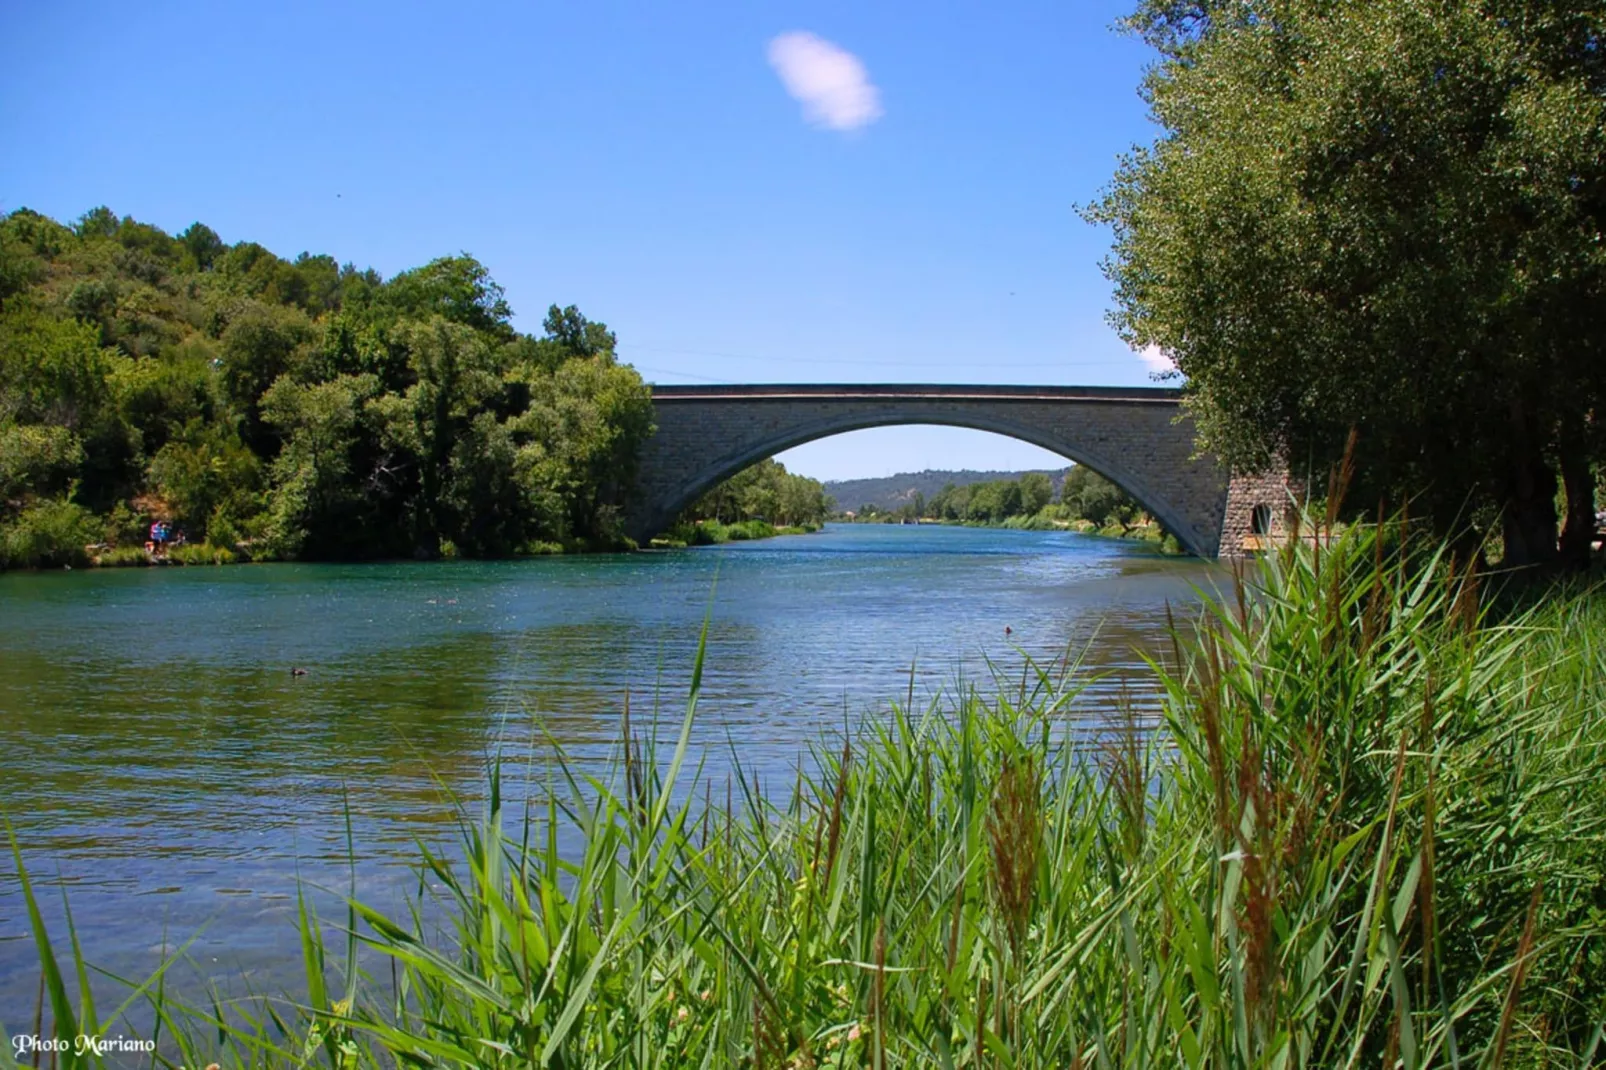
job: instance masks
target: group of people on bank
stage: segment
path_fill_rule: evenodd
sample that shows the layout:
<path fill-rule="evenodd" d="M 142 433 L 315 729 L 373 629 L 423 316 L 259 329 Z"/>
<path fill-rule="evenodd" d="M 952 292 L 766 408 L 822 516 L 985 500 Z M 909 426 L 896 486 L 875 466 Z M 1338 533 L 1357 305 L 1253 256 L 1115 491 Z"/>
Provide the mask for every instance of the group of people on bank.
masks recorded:
<path fill-rule="evenodd" d="M 154 557 L 164 557 L 171 547 L 184 545 L 186 540 L 183 531 L 173 527 L 163 520 L 151 523 L 149 537 L 144 546 L 146 552 Z"/>

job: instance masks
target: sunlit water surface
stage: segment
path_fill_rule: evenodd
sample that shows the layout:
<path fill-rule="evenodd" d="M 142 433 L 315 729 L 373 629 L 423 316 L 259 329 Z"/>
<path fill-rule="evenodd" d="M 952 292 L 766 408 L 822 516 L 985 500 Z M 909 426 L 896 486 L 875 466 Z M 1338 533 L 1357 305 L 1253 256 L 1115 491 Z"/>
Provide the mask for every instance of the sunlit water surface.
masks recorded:
<path fill-rule="evenodd" d="M 1160 557 L 1135 544 L 1076 535 L 920 526 L 833 526 L 818 534 L 682 551 L 500 562 L 158 569 L 0 575 L 0 806 L 15 828 L 32 876 L 41 886 L 63 881 L 86 957 L 128 976 L 155 968 L 162 948 L 201 932 L 188 951 L 205 976 L 249 979 L 258 989 L 294 988 L 300 961 L 293 920 L 295 876 L 340 889 L 349 882 L 343 808 L 353 816 L 358 894 L 384 903 L 409 885 L 415 837 L 437 842 L 453 835 L 442 787 L 475 800 L 494 752 L 516 762 L 512 795 L 539 793 L 552 739 L 583 766 L 598 768 L 616 737 L 627 691 L 638 724 L 656 708 L 678 726 L 704 615 L 710 619 L 707 664 L 692 744 L 710 776 L 723 783 L 734 761 L 767 784 L 789 785 L 808 743 L 884 710 L 914 684 L 918 704 L 997 670 L 1019 678 L 1023 654 L 1050 662 L 1070 651 L 1103 677 L 1079 701 L 1077 717 L 1107 718 L 1124 696 L 1142 713 L 1155 707 L 1140 653 L 1162 649 L 1167 606 L 1186 608 L 1215 574 L 1200 561 Z M 10 1033 L 31 1032 L 39 975 L 14 865 L 0 860 L 0 1023 Z M 62 946 L 60 894 L 50 887 L 44 906 Z"/>

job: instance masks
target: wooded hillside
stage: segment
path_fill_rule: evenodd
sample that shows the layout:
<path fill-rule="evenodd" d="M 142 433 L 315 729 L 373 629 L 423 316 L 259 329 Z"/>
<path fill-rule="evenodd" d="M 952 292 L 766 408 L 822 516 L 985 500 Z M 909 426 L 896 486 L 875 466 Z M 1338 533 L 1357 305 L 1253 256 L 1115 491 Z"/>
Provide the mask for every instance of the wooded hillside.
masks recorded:
<path fill-rule="evenodd" d="M 575 309 L 551 306 L 540 337 L 515 331 L 509 303 L 484 266 L 467 254 L 444 257 L 390 278 L 310 252 L 289 261 L 250 241 L 228 244 L 201 222 L 176 235 L 98 207 L 68 226 L 23 208 L 0 219 L 0 566 L 54 565 L 84 560 L 86 545 L 137 546 L 158 519 L 227 556 L 329 558 L 507 554 L 541 547 L 615 545 L 639 442 L 651 429 L 650 392 L 633 369 L 615 362 L 613 334 Z"/>

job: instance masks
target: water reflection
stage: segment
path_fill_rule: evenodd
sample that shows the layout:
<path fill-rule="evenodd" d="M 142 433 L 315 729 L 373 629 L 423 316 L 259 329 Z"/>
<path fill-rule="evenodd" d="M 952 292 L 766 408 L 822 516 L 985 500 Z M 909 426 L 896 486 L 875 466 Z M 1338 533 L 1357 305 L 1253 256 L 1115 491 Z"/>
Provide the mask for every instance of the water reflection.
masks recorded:
<path fill-rule="evenodd" d="M 343 807 L 353 815 L 359 892 L 382 900 L 408 884 L 413 839 L 451 835 L 441 786 L 471 800 L 482 787 L 488 755 L 511 756 L 510 791 L 538 793 L 553 742 L 584 764 L 599 761 L 614 737 L 627 692 L 636 718 L 679 720 L 704 615 L 709 616 L 708 661 L 694 744 L 717 780 L 729 770 L 731 743 L 764 783 L 789 783 L 804 744 L 905 694 L 911 680 L 921 703 L 964 680 L 986 681 L 990 663 L 1018 678 L 1023 654 L 1047 662 L 1071 653 L 1109 678 L 1091 684 L 1075 712 L 1098 719 L 1126 692 L 1140 716 L 1154 711 L 1139 650 L 1160 650 L 1166 603 L 1182 605 L 1211 573 L 1200 563 L 1161 559 L 1129 545 L 1071 535 L 922 527 L 849 527 L 811 536 L 680 552 L 523 562 L 143 570 L 0 577 L 0 785 L 35 875 L 65 880 L 90 959 L 131 973 L 151 967 L 164 938 L 210 924 L 194 950 L 206 968 L 276 979 L 296 957 L 288 916 L 296 873 L 334 888 L 346 884 Z M 32 1013 L 37 975 L 14 874 L 0 862 L 0 1024 L 14 1028 Z"/>

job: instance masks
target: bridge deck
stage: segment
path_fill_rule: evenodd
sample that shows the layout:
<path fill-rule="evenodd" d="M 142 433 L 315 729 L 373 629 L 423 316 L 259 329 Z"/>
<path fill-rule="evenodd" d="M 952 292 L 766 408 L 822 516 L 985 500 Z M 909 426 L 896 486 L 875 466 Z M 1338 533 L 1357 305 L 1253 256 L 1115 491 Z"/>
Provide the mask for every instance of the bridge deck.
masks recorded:
<path fill-rule="evenodd" d="M 890 401 L 948 399 L 952 400 L 1029 401 L 1081 401 L 1176 405 L 1184 395 L 1181 389 L 1154 387 L 1045 386 L 919 384 L 780 384 L 699 385 L 652 385 L 654 401 L 737 399 L 750 400 L 779 400 L 871 398 Z"/>

